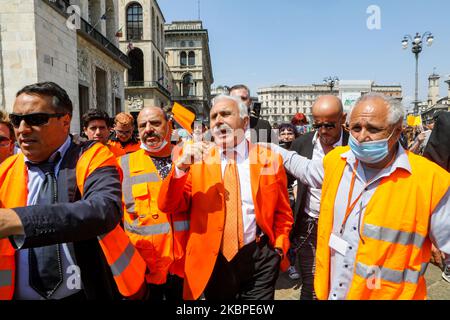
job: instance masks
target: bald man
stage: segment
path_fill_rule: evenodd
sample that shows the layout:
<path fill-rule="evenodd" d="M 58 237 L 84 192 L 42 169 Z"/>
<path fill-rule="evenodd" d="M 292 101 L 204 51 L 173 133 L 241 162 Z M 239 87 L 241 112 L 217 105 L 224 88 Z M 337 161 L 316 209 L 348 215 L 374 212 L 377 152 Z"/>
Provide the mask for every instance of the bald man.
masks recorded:
<path fill-rule="evenodd" d="M 146 276 L 146 281 L 148 285 L 149 300 L 154 301 L 181 301 L 184 272 L 184 253 L 189 230 L 189 219 L 186 213 L 172 215 L 158 209 L 157 203 L 161 182 L 172 169 L 171 151 L 173 146 L 170 142 L 172 126 L 165 113 L 160 107 L 149 106 L 142 109 L 137 118 L 138 130 L 141 142 L 140 149 L 119 158 L 119 163 L 123 171 L 123 182 L 122 187 L 124 207 L 124 228 L 130 239 L 146 262 L 148 269 Z"/>
<path fill-rule="evenodd" d="M 320 209 L 321 193 L 321 188 L 310 187 L 298 181 L 296 204 L 294 209 L 295 223 L 291 236 L 291 242 L 293 245 L 290 251 L 290 261 L 291 265 L 288 271 L 291 278 L 298 278 L 298 274 L 295 268 L 296 258 L 296 254 L 298 251 L 299 265 L 302 284 L 300 300 L 311 300 L 315 299 L 315 294 L 313 288 L 315 264 L 316 241 L 317 235 L 317 226 Z M 322 160 L 325 155 L 338 146 L 343 146 L 347 145 L 348 139 L 348 132 L 343 130 L 343 126 L 346 120 L 346 115 L 343 111 L 343 107 L 341 101 L 338 97 L 331 95 L 325 95 L 319 97 L 312 106 L 312 113 L 314 121 L 313 126 L 316 131 L 301 136 L 292 143 L 291 150 L 295 151 L 299 154 L 309 159 Z"/>
<path fill-rule="evenodd" d="M 450 173 L 433 162 L 403 149 L 399 142 L 405 110 L 397 100 L 370 92 L 358 100 L 350 115 L 349 147 L 337 147 L 326 155 L 323 160 L 309 160 L 292 151 L 287 151 L 277 146 L 271 146 L 283 156 L 285 166 L 292 174 L 311 187 L 322 189 L 318 227 L 314 288 L 318 299 L 332 299 L 421 300 L 426 299 L 427 291 L 424 275 L 431 256 L 432 243 L 445 254 L 446 260 L 450 262 Z"/>

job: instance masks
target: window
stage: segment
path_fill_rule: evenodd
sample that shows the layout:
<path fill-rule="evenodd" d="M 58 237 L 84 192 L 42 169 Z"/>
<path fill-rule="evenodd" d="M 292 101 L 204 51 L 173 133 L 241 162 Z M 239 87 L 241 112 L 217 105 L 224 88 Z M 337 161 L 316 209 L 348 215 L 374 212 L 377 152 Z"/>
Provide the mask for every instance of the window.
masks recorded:
<path fill-rule="evenodd" d="M 195 53 L 192 51 L 190 51 L 188 55 L 188 65 L 191 66 L 195 65 Z"/>
<path fill-rule="evenodd" d="M 190 47 L 194 47 L 194 42 L 192 41 L 190 41 L 189 44 Z"/>
<path fill-rule="evenodd" d="M 186 97 L 195 95 L 194 84 L 193 78 L 191 74 L 186 74 L 183 78 L 182 85 L 183 83 L 183 96 Z"/>
<path fill-rule="evenodd" d="M 187 64 L 187 56 L 186 52 L 182 51 L 184 52 L 181 52 L 180 57 L 180 65 L 182 66 L 186 66 Z"/>
<path fill-rule="evenodd" d="M 127 40 L 142 40 L 143 34 L 143 16 L 142 7 L 140 4 L 134 3 L 128 7 L 127 12 Z"/>
<path fill-rule="evenodd" d="M 186 47 L 186 42 L 185 41 L 181 41 L 180 46 L 182 47 Z"/>
<path fill-rule="evenodd" d="M 138 48 L 135 48 L 129 52 L 128 56 L 130 60 L 131 69 L 128 70 L 128 76 L 129 86 L 136 86 L 143 85 L 144 77 L 144 56 L 142 51 Z"/>

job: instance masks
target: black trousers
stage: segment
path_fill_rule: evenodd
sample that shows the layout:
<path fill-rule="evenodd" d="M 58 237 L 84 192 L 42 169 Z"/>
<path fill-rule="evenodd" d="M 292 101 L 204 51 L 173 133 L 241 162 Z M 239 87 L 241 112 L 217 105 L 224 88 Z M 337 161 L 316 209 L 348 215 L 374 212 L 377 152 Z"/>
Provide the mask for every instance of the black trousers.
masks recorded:
<path fill-rule="evenodd" d="M 302 284 L 300 300 L 315 300 L 317 299 L 315 294 L 314 287 L 315 261 L 317 244 L 317 235 L 318 219 L 313 218 L 306 214 L 305 213 L 302 217 L 298 239 L 299 246 L 298 249 L 298 255 Z"/>
<path fill-rule="evenodd" d="M 181 302 L 183 299 L 183 279 L 175 275 L 168 274 L 166 283 L 160 285 L 152 284 L 148 284 L 148 295 L 146 300 L 151 301 L 161 301 L 166 300 L 164 301 Z"/>
<path fill-rule="evenodd" d="M 204 292 L 206 300 L 218 301 L 237 300 L 273 300 L 275 292 L 275 284 L 278 277 L 281 258 L 268 244 L 268 239 L 264 235 L 258 243 L 255 241 L 241 248 L 234 258 L 229 262 L 219 253 L 213 272 Z"/>

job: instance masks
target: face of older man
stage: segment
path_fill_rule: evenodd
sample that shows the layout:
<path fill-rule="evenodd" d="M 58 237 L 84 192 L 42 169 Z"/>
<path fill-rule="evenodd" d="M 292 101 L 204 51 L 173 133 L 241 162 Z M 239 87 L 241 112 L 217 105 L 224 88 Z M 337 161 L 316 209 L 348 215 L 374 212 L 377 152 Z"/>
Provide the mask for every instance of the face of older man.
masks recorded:
<path fill-rule="evenodd" d="M 137 119 L 139 136 L 141 140 L 148 148 L 153 149 L 157 149 L 163 144 L 165 139 L 167 139 L 169 127 L 169 124 L 164 115 L 163 110 L 157 107 L 145 107 L 139 114 Z M 170 136 L 168 138 L 170 141 Z"/>
<path fill-rule="evenodd" d="M 319 97 L 314 104 L 312 109 L 312 113 L 314 120 L 314 126 L 318 133 L 321 145 L 331 147 L 340 140 L 342 130 L 342 126 L 345 122 L 346 116 L 343 112 L 340 100 L 334 96 L 328 95 Z"/>
<path fill-rule="evenodd" d="M 378 163 L 372 164 L 366 164 L 370 167 L 381 168 L 391 160 L 396 151 L 397 142 L 402 131 L 401 120 L 394 124 L 389 124 L 388 117 L 389 111 L 389 107 L 387 102 L 381 98 L 376 97 L 365 100 L 357 104 L 352 111 L 349 123 L 350 125 L 350 134 L 360 143 L 380 140 L 389 138 L 388 143 L 388 156 Z"/>
<path fill-rule="evenodd" d="M 210 125 L 215 143 L 225 149 L 228 148 L 232 148 L 239 144 L 245 138 L 245 130 L 248 124 L 248 116 L 241 119 L 238 105 L 235 101 L 227 99 L 222 99 L 214 104 L 210 112 Z"/>

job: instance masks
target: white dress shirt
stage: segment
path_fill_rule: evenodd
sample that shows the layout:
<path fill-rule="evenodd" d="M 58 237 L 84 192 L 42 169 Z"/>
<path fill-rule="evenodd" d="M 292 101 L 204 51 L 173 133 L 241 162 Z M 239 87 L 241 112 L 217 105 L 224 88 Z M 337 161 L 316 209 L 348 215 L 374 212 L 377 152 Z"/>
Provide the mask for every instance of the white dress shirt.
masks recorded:
<path fill-rule="evenodd" d="M 318 219 L 320 211 L 321 192 L 322 192 L 321 188 L 308 187 L 305 202 L 305 211 L 310 217 Z M 313 146 L 313 151 L 312 160 L 321 160 L 325 157 L 325 153 L 319 139 L 320 139 L 317 130 L 312 140 Z M 333 145 L 333 149 L 338 146 L 342 146 L 342 141 L 343 133 L 341 129 L 340 139 Z"/>
<path fill-rule="evenodd" d="M 250 165 L 248 145 L 248 142 L 245 138 L 242 142 L 232 149 L 226 150 L 228 154 L 232 153 L 236 150 L 237 156 L 236 163 L 239 176 L 240 190 L 242 205 L 242 216 L 244 241 L 244 245 L 251 243 L 256 239 L 256 235 L 257 227 L 252 194 L 250 172 Z M 224 150 L 219 148 L 219 151 L 221 155 L 221 163 L 222 179 L 227 163 L 227 159 Z M 175 177 L 179 178 L 185 175 L 185 172 L 175 167 Z"/>

